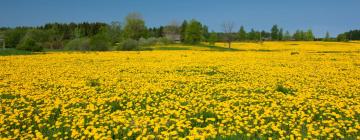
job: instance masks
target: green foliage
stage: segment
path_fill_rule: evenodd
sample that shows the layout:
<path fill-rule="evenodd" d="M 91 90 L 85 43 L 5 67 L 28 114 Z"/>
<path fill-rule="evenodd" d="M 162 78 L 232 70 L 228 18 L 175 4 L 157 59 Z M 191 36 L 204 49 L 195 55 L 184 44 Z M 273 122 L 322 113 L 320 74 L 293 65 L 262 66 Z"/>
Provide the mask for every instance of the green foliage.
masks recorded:
<path fill-rule="evenodd" d="M 280 28 L 278 36 L 278 40 L 280 40 L 280 41 L 284 39 L 283 29 L 281 28 Z"/>
<path fill-rule="evenodd" d="M 294 95 L 296 91 L 296 90 L 289 88 L 286 87 L 280 84 L 276 86 L 276 91 L 281 92 L 285 94 Z"/>
<path fill-rule="evenodd" d="M 24 37 L 26 38 L 23 38 L 19 44 L 17 45 L 16 49 L 20 50 L 33 51 L 42 51 L 43 49 L 40 44 L 36 42 L 33 38 L 28 37 Z"/>
<path fill-rule="evenodd" d="M 292 37 L 289 32 L 290 31 L 286 31 L 283 37 L 283 40 L 288 41 L 292 39 Z"/>
<path fill-rule="evenodd" d="M 5 41 L 6 43 L 6 47 L 9 48 L 16 48 L 16 47 L 20 42 L 22 39 L 26 34 L 28 29 L 24 28 L 14 28 L 16 29 L 12 29 L 5 31 L 4 36 Z"/>
<path fill-rule="evenodd" d="M 159 40 L 153 37 L 152 37 L 147 39 L 143 38 L 140 38 L 138 42 L 139 46 L 149 46 L 156 45 L 156 44 L 158 41 Z"/>
<path fill-rule="evenodd" d="M 42 51 L 43 49 L 43 45 L 49 40 L 49 36 L 48 32 L 40 30 L 38 30 L 32 29 L 34 30 L 29 30 L 16 47 L 16 49 L 22 50 L 33 51 Z"/>
<path fill-rule="evenodd" d="M 248 39 L 254 41 L 256 41 L 260 39 L 260 32 L 253 30 L 255 29 L 250 29 L 252 30 L 248 33 Z"/>
<path fill-rule="evenodd" d="M 120 45 L 117 47 L 117 50 L 131 51 L 140 50 L 140 48 L 138 43 L 139 42 L 133 39 L 128 39 L 124 41 L 118 44 Z"/>
<path fill-rule="evenodd" d="M 88 38 L 76 38 L 78 39 L 74 39 L 67 43 L 65 47 L 65 50 L 75 50 L 86 51 L 90 50 L 90 39 Z"/>
<path fill-rule="evenodd" d="M 51 23 L 45 24 L 45 25 L 38 28 L 39 29 L 44 30 L 48 30 L 52 29 L 56 31 L 58 35 L 61 35 L 61 38 L 64 40 L 71 40 L 76 38 L 91 37 L 95 35 L 99 32 L 101 28 L 107 26 L 107 24 L 98 22 L 92 23 L 86 22 L 82 22 L 84 23 Z"/>
<path fill-rule="evenodd" d="M 158 42 L 162 45 L 168 45 L 174 43 L 173 41 L 168 38 L 164 37 L 160 38 L 158 38 Z"/>
<path fill-rule="evenodd" d="M 140 14 L 136 13 L 131 13 L 126 17 L 125 21 L 126 19 L 124 30 L 124 37 L 127 39 L 132 39 L 137 40 L 141 38 L 142 37 L 147 37 L 147 29 L 145 25 L 145 21 L 142 18 Z"/>
<path fill-rule="evenodd" d="M 105 34 L 99 33 L 101 34 L 98 34 L 94 36 L 90 39 L 90 48 L 88 48 L 92 51 L 106 51 L 110 49 L 111 45 L 111 44 L 110 40 L 106 34 Z"/>
<path fill-rule="evenodd" d="M 202 36 L 203 33 L 202 24 L 198 21 L 194 19 L 190 21 L 187 26 L 185 32 L 185 43 L 192 44 L 196 44 L 200 43 Z"/>
<path fill-rule="evenodd" d="M 218 40 L 217 35 L 213 30 L 210 34 L 209 39 L 208 38 L 209 45 L 213 45 L 211 46 L 215 45 L 216 41 Z"/>
<path fill-rule="evenodd" d="M 118 22 L 113 22 L 108 26 L 107 27 L 106 33 L 108 37 L 108 40 L 109 38 L 111 44 L 114 45 L 116 43 L 120 42 L 122 40 L 121 35 L 122 37 L 122 32 L 120 23 Z"/>
<path fill-rule="evenodd" d="M 153 37 L 158 38 L 163 37 L 164 27 L 162 26 L 158 27 L 157 29 L 157 27 L 149 28 L 148 31 L 148 35 L 149 37 Z"/>
<path fill-rule="evenodd" d="M 210 36 L 210 32 L 209 34 L 208 28 L 205 24 L 202 28 L 202 34 L 203 32 L 202 37 L 202 41 L 208 41 L 208 40 Z"/>
<path fill-rule="evenodd" d="M 311 29 L 310 29 L 306 32 L 305 37 L 305 41 L 313 41 L 315 38 Z"/>
<path fill-rule="evenodd" d="M 346 38 L 346 34 L 339 34 L 337 37 L 337 41 L 344 42 L 349 41 L 347 37 Z"/>
<path fill-rule="evenodd" d="M 344 40 L 360 40 L 360 30 L 351 30 L 349 31 L 342 34 L 344 34 L 346 39 Z"/>
<path fill-rule="evenodd" d="M 239 41 L 246 41 L 247 39 L 247 34 L 244 28 L 244 26 L 241 26 L 239 32 L 238 33 L 238 37 Z"/>
<path fill-rule="evenodd" d="M 273 25 L 273 27 L 271 29 L 271 39 L 274 40 L 279 40 L 279 31 L 280 33 L 278 26 L 279 25 Z"/>
<path fill-rule="evenodd" d="M 28 55 L 33 53 L 30 51 L 23 50 L 19 50 L 12 48 L 7 48 L 9 49 L 1 50 L 0 48 L 0 56 L 16 55 Z"/>
<path fill-rule="evenodd" d="M 293 38 L 297 41 L 313 41 L 315 38 L 311 29 L 309 29 L 309 30 L 305 32 L 301 30 L 298 30 L 294 33 Z"/>
<path fill-rule="evenodd" d="M 181 34 L 180 38 L 181 42 L 185 42 L 186 30 L 188 23 L 186 20 L 184 20 L 181 26 L 180 33 Z"/>

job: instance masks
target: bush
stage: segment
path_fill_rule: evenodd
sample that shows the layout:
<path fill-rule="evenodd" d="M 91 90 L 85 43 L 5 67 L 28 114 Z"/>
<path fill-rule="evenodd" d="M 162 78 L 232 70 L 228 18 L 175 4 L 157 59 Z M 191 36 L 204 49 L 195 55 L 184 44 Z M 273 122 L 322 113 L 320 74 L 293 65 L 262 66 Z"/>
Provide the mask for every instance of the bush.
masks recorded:
<path fill-rule="evenodd" d="M 165 37 L 161 37 L 163 38 L 159 38 L 159 43 L 163 44 L 164 45 L 172 44 L 173 42 L 173 41 Z"/>
<path fill-rule="evenodd" d="M 109 50 L 109 49 L 111 45 L 110 41 L 105 36 L 101 35 L 97 35 L 93 37 L 92 37 L 90 41 L 90 50 L 93 51 L 105 51 Z"/>
<path fill-rule="evenodd" d="M 119 43 L 119 47 L 118 45 L 117 50 L 122 50 L 129 51 L 136 50 L 140 50 L 140 48 L 138 42 L 138 41 L 131 39 L 127 39 L 129 40 L 126 40 L 121 43 Z"/>
<path fill-rule="evenodd" d="M 140 38 L 139 43 L 138 41 L 139 46 L 151 46 L 156 45 L 156 44 L 158 40 L 156 38 L 152 37 L 147 39 L 143 38 Z"/>
<path fill-rule="evenodd" d="M 35 51 L 42 51 L 43 49 L 42 45 L 34 39 L 33 38 L 29 36 L 25 36 L 16 47 L 16 49 L 20 50 Z"/>
<path fill-rule="evenodd" d="M 5 31 L 4 35 L 7 49 L 8 48 L 16 48 L 17 46 L 25 36 L 27 32 L 27 29 L 23 28 L 16 28 L 14 29 L 10 29 L 6 31 Z"/>
<path fill-rule="evenodd" d="M 79 38 L 72 40 L 66 44 L 65 49 L 66 50 L 78 50 L 85 51 L 90 50 L 90 39 L 88 38 Z"/>

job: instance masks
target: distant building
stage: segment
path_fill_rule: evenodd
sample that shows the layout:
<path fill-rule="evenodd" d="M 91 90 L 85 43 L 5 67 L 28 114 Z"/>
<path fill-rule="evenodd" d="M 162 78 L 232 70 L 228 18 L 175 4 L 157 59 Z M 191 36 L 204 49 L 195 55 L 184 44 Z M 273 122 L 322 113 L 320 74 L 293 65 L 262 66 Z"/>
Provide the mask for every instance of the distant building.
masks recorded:
<path fill-rule="evenodd" d="M 170 40 L 176 43 L 180 43 L 181 41 L 181 35 L 177 34 L 166 34 L 165 32 L 165 37 Z"/>

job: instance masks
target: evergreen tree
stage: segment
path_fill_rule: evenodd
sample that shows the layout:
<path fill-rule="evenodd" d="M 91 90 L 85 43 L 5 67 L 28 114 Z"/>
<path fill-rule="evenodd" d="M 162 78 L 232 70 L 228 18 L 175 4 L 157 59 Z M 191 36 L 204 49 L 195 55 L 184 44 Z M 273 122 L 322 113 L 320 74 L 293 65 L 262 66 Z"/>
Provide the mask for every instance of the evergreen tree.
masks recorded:
<path fill-rule="evenodd" d="M 305 34 L 305 40 L 308 41 L 313 41 L 315 38 L 311 29 L 309 29 Z"/>
<path fill-rule="evenodd" d="M 238 33 L 238 37 L 239 41 L 246 41 L 247 39 L 247 34 L 243 26 L 241 26 L 239 32 Z"/>
<path fill-rule="evenodd" d="M 274 40 L 279 40 L 279 32 L 278 25 L 273 25 L 272 29 L 271 30 L 271 39 Z"/>
<path fill-rule="evenodd" d="M 325 37 L 324 41 L 330 41 L 330 33 L 327 31 L 325 35 Z"/>
<path fill-rule="evenodd" d="M 181 42 L 185 42 L 186 29 L 188 24 L 186 20 L 184 20 L 181 26 L 180 33 L 181 34 L 180 38 Z"/>
<path fill-rule="evenodd" d="M 278 40 L 281 40 L 279 41 L 283 40 L 283 31 L 282 27 L 279 31 L 278 38 Z"/>
<path fill-rule="evenodd" d="M 283 40 L 287 41 L 291 40 L 292 37 L 291 36 L 289 32 L 290 31 L 286 31 L 284 35 Z"/>
<path fill-rule="evenodd" d="M 203 36 L 202 40 L 204 41 L 208 41 L 210 34 L 208 31 L 208 27 L 205 25 L 201 28 L 203 29 L 202 33 L 203 33 L 202 37 Z"/>
<path fill-rule="evenodd" d="M 256 39 L 256 33 L 254 29 L 250 29 L 252 30 L 248 33 L 248 39 L 252 41 L 255 41 Z"/>

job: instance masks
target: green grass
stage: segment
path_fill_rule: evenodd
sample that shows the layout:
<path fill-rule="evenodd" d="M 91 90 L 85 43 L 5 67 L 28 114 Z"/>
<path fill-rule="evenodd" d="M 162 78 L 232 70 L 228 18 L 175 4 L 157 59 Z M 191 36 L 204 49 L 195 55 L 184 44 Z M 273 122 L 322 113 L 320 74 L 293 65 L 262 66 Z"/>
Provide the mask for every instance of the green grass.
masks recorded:
<path fill-rule="evenodd" d="M 0 49 L 0 56 L 4 56 L 15 55 L 29 55 L 33 53 L 30 51 L 21 50 L 11 49 L 6 49 L 4 50 Z"/>
<path fill-rule="evenodd" d="M 171 46 L 167 47 L 163 46 L 165 47 L 158 47 L 159 50 L 191 50 L 191 48 L 187 47 L 183 47 Z"/>

